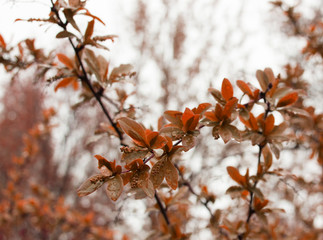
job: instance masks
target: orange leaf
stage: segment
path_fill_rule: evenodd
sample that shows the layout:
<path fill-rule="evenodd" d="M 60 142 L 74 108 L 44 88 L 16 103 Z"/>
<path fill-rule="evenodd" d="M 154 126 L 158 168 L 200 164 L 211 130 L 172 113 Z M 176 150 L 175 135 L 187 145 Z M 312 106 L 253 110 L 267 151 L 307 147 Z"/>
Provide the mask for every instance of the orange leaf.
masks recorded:
<path fill-rule="evenodd" d="M 273 115 L 269 115 L 266 119 L 265 121 L 263 134 L 266 136 L 270 134 L 274 127 L 274 125 L 275 119 Z"/>
<path fill-rule="evenodd" d="M 123 180 L 121 176 L 120 175 L 116 175 L 116 176 L 107 180 L 107 184 L 106 193 L 111 200 L 116 201 L 120 196 L 123 190 Z"/>
<path fill-rule="evenodd" d="M 192 111 L 196 114 L 203 114 L 206 110 L 212 106 L 210 103 L 202 103 L 196 108 L 192 109 Z"/>
<path fill-rule="evenodd" d="M 224 77 L 222 84 L 221 92 L 224 99 L 227 101 L 233 97 L 233 88 L 229 80 L 225 78 Z"/>
<path fill-rule="evenodd" d="M 242 92 L 246 94 L 251 98 L 253 98 L 253 94 L 249 86 L 245 82 L 241 80 L 237 80 L 237 82 L 236 82 L 238 87 L 240 88 Z"/>
<path fill-rule="evenodd" d="M 125 133 L 132 138 L 137 145 L 144 147 L 146 147 L 147 140 L 145 131 L 144 127 L 135 121 L 127 117 L 123 117 L 119 119 L 118 122 Z"/>
<path fill-rule="evenodd" d="M 256 131 L 258 130 L 258 126 L 257 121 L 253 114 L 251 113 L 249 113 L 249 120 L 251 127 L 252 130 Z"/>
<path fill-rule="evenodd" d="M 57 56 L 58 60 L 63 63 L 66 67 L 70 69 L 74 69 L 74 65 L 72 60 L 65 55 L 60 53 L 58 53 Z"/>
<path fill-rule="evenodd" d="M 0 35 L 0 46 L 4 49 L 6 49 L 6 44 L 1 34 Z"/>
<path fill-rule="evenodd" d="M 296 92 L 292 92 L 281 98 L 277 104 L 277 107 L 281 107 L 285 106 L 290 105 L 296 102 L 298 98 L 298 93 Z"/>
<path fill-rule="evenodd" d="M 243 177 L 235 167 L 228 166 L 227 169 L 227 171 L 231 178 L 239 184 L 244 186 L 246 183 L 245 177 Z"/>
<path fill-rule="evenodd" d="M 164 117 L 169 121 L 175 125 L 181 128 L 182 128 L 182 120 L 181 120 L 183 113 L 179 111 L 175 111 L 169 110 L 164 112 Z"/>
<path fill-rule="evenodd" d="M 210 112 L 205 112 L 204 115 L 207 119 L 212 120 L 210 121 L 218 122 L 219 120 L 215 115 L 214 111 Z"/>
<path fill-rule="evenodd" d="M 193 111 L 188 108 L 186 108 L 182 116 L 183 130 L 184 132 L 196 130 L 195 129 L 198 123 L 199 119 L 199 114 L 194 114 Z"/>
<path fill-rule="evenodd" d="M 73 86 L 75 90 L 75 85 L 74 87 L 75 81 L 77 85 L 77 77 L 66 77 L 68 78 L 63 78 L 57 85 L 54 90 L 55 92 L 60 88 L 65 87 L 72 83 L 73 83 Z"/>
<path fill-rule="evenodd" d="M 154 149 L 158 149 L 163 147 L 167 142 L 167 141 L 164 137 L 160 136 L 158 132 L 154 132 L 150 130 L 147 129 L 146 132 L 147 139 L 147 143 L 149 147 L 149 148 Z"/>

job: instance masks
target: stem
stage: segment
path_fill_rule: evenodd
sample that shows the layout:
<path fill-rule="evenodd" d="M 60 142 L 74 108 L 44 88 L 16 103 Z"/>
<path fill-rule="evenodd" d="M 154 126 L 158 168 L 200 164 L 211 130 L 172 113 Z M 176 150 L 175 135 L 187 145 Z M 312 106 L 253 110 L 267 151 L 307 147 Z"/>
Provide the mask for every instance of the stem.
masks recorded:
<path fill-rule="evenodd" d="M 165 221 L 166 221 L 166 223 L 169 227 L 170 223 L 169 219 L 167 215 L 167 214 L 166 210 L 167 211 L 165 207 L 163 205 L 158 195 L 156 189 L 155 191 L 155 195 L 154 195 L 158 205 Z"/>
<path fill-rule="evenodd" d="M 201 196 L 197 194 L 192 187 L 190 183 L 186 180 L 185 180 L 184 176 L 180 170 L 178 165 L 176 164 L 174 164 L 175 168 L 177 169 L 182 180 L 184 185 L 188 187 L 189 191 L 194 195 L 199 198 Z M 208 206 L 209 201 L 207 199 L 204 201 L 201 199 L 198 200 L 205 206 L 205 207 L 209 212 L 212 218 L 213 214 L 211 210 Z"/>

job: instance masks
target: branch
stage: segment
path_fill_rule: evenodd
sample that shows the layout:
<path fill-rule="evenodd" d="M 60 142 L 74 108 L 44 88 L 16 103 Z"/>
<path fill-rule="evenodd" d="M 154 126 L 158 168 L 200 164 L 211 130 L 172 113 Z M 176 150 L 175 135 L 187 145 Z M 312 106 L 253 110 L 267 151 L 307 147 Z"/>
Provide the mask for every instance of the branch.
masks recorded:
<path fill-rule="evenodd" d="M 118 135 L 119 140 L 120 138 L 121 145 L 126 145 L 122 143 L 123 137 L 122 133 L 121 132 L 118 128 L 116 124 L 113 120 L 108 111 L 104 105 L 101 99 L 101 95 L 96 92 L 93 87 L 88 77 L 83 63 L 80 56 L 79 52 L 81 48 L 77 48 L 74 44 L 71 38 L 69 36 L 69 41 L 74 51 L 80 65 L 82 71 L 82 75 L 78 77 L 82 80 L 81 81 L 85 83 L 90 90 L 93 95 L 94 96 L 101 107 L 103 112 Z M 58 25 L 61 27 L 65 30 L 66 30 L 67 22 L 67 20 L 65 24 L 61 19 L 59 13 L 55 6 L 53 2 L 53 0 L 51 0 L 52 6 L 51 10 L 53 11 L 58 19 Z"/>
<path fill-rule="evenodd" d="M 155 189 L 155 194 L 154 196 L 156 200 L 162 214 L 164 219 L 166 222 L 168 226 L 170 226 L 170 222 L 168 217 L 167 215 L 167 211 L 165 207 L 163 206 L 161 201 L 158 195 L 156 190 Z"/>
<path fill-rule="evenodd" d="M 204 202 L 201 198 L 200 200 L 200 195 L 195 192 L 190 183 L 190 182 L 185 179 L 184 176 L 180 170 L 178 165 L 176 164 L 174 164 L 175 168 L 177 169 L 182 180 L 184 185 L 188 187 L 189 191 L 199 199 L 200 203 L 204 205 L 205 207 L 209 212 L 212 218 L 213 216 L 213 214 L 211 210 L 208 206 L 209 200 L 206 199 Z"/>

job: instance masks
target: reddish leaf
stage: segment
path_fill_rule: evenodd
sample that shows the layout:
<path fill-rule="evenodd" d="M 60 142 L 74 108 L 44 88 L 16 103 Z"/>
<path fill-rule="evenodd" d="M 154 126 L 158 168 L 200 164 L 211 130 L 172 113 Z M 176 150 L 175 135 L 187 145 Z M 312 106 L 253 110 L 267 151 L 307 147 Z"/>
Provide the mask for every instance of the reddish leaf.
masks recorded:
<path fill-rule="evenodd" d="M 196 114 L 202 114 L 213 105 L 209 104 L 211 103 L 202 103 L 196 108 L 192 109 L 192 111 Z"/>
<path fill-rule="evenodd" d="M 107 180 L 107 184 L 106 193 L 111 200 L 116 201 L 120 196 L 123 190 L 123 180 L 121 176 L 119 175 L 114 176 L 114 177 Z"/>
<path fill-rule="evenodd" d="M 66 77 L 68 78 L 63 78 L 56 86 L 54 90 L 55 92 L 60 88 L 65 87 L 72 83 L 73 85 L 74 90 L 75 88 L 79 88 L 74 85 L 74 84 L 78 84 L 77 81 L 78 78 L 76 77 Z"/>
<path fill-rule="evenodd" d="M 198 123 L 199 119 L 199 114 L 194 114 L 193 111 L 188 108 L 186 108 L 182 116 L 183 130 L 185 132 L 196 130 L 195 129 Z"/>
<path fill-rule="evenodd" d="M 230 100 L 233 96 L 233 88 L 229 80 L 225 78 L 224 77 L 222 84 L 221 92 L 223 97 L 226 101 Z"/>
<path fill-rule="evenodd" d="M 290 105 L 296 102 L 298 98 L 298 93 L 296 92 L 292 92 L 281 98 L 277 104 L 277 107 L 282 107 Z"/>
<path fill-rule="evenodd" d="M 118 122 L 125 133 L 132 138 L 137 145 L 144 147 L 146 147 L 147 140 L 144 127 L 135 121 L 127 117 L 123 117 L 118 120 Z"/>
<path fill-rule="evenodd" d="M 77 191 L 78 196 L 80 196 L 80 197 L 88 195 L 95 191 L 103 185 L 107 179 L 107 177 L 101 174 L 97 174 L 99 175 L 95 175 L 89 178 L 85 181 L 82 184 Z"/>
<path fill-rule="evenodd" d="M 216 122 L 220 121 L 216 116 L 214 112 L 214 111 L 210 112 L 205 112 L 204 115 L 207 119 L 211 121 Z"/>
<path fill-rule="evenodd" d="M 275 119 L 273 115 L 269 115 L 266 119 L 264 125 L 264 129 L 263 134 L 266 136 L 270 134 L 274 127 L 274 125 Z"/>
<path fill-rule="evenodd" d="M 170 111 L 165 111 L 164 113 L 164 117 L 169 121 L 179 127 L 182 128 L 182 117 L 183 113 L 182 112 L 169 110 Z"/>
<path fill-rule="evenodd" d="M 238 99 L 236 98 L 232 98 L 228 101 L 227 101 L 226 105 L 224 107 L 222 115 L 225 117 L 230 118 L 231 116 L 231 114 L 236 106 L 237 106 Z"/>
<path fill-rule="evenodd" d="M 158 132 L 154 132 L 150 130 L 147 129 L 146 132 L 147 139 L 147 143 L 149 147 L 149 148 L 154 149 L 158 149 L 163 147 L 167 142 L 167 141 L 164 137 L 160 136 Z"/>
<path fill-rule="evenodd" d="M 66 67 L 70 69 L 74 69 L 74 65 L 72 60 L 65 55 L 60 53 L 58 53 L 57 56 L 58 60 L 63 63 Z"/>
<path fill-rule="evenodd" d="M 236 82 L 238 87 L 240 88 L 242 92 L 246 94 L 251 98 L 253 98 L 253 94 L 249 86 L 245 82 L 241 80 L 237 80 L 237 82 Z"/>

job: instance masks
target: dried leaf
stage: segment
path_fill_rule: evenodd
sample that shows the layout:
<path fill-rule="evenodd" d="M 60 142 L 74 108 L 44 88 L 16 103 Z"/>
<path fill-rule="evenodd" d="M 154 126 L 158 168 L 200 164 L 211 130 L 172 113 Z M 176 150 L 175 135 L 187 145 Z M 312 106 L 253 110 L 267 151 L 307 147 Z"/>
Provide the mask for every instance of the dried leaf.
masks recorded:
<path fill-rule="evenodd" d="M 167 184 L 174 190 L 176 190 L 178 186 L 178 174 L 177 170 L 174 165 L 173 165 L 169 159 L 167 159 L 166 158 L 164 167 L 165 169 L 165 176 Z"/>
<path fill-rule="evenodd" d="M 64 30 L 64 31 L 59 32 L 56 36 L 56 38 L 69 38 L 76 37 L 73 33 L 69 32 Z"/>
<path fill-rule="evenodd" d="M 143 151 L 139 151 L 127 152 L 128 153 L 124 152 L 122 155 L 122 159 L 121 160 L 126 162 L 126 164 L 128 164 L 134 160 L 139 158 L 142 159 L 146 156 L 149 151 L 150 150 L 141 150 Z"/>
<path fill-rule="evenodd" d="M 110 82 L 114 82 L 119 80 L 120 79 L 124 78 L 124 77 L 132 75 L 133 71 L 132 73 L 133 66 L 129 64 L 121 64 L 120 66 L 113 69 L 110 75 L 109 80 Z"/>
<path fill-rule="evenodd" d="M 92 34 L 93 36 L 94 26 L 94 20 L 93 20 L 89 22 L 88 23 L 84 36 L 84 40 L 86 41 L 91 38 Z"/>
<path fill-rule="evenodd" d="M 263 92 L 265 92 L 266 91 L 269 84 L 269 80 L 265 73 L 266 72 L 260 71 L 262 70 L 257 70 L 256 73 L 256 77 Z"/>
<path fill-rule="evenodd" d="M 97 174 L 89 178 L 85 181 L 82 184 L 77 191 L 78 196 L 80 196 L 80 197 L 88 195 L 95 191 L 99 188 L 106 182 L 107 178 L 107 177 L 101 174 Z"/>
<path fill-rule="evenodd" d="M 121 176 L 119 175 L 117 175 L 112 178 L 108 179 L 107 184 L 106 193 L 111 200 L 116 201 L 120 196 L 123 190 L 123 180 Z"/>
<path fill-rule="evenodd" d="M 152 182 L 155 189 L 157 189 L 159 187 L 163 180 L 165 175 L 165 158 L 163 158 L 155 163 L 151 170 L 150 177 L 151 182 Z"/>
<path fill-rule="evenodd" d="M 194 135 L 188 134 L 190 135 L 186 135 L 182 137 L 182 144 L 185 148 L 185 151 L 187 151 L 194 147 L 196 144 L 196 137 L 192 136 Z"/>

